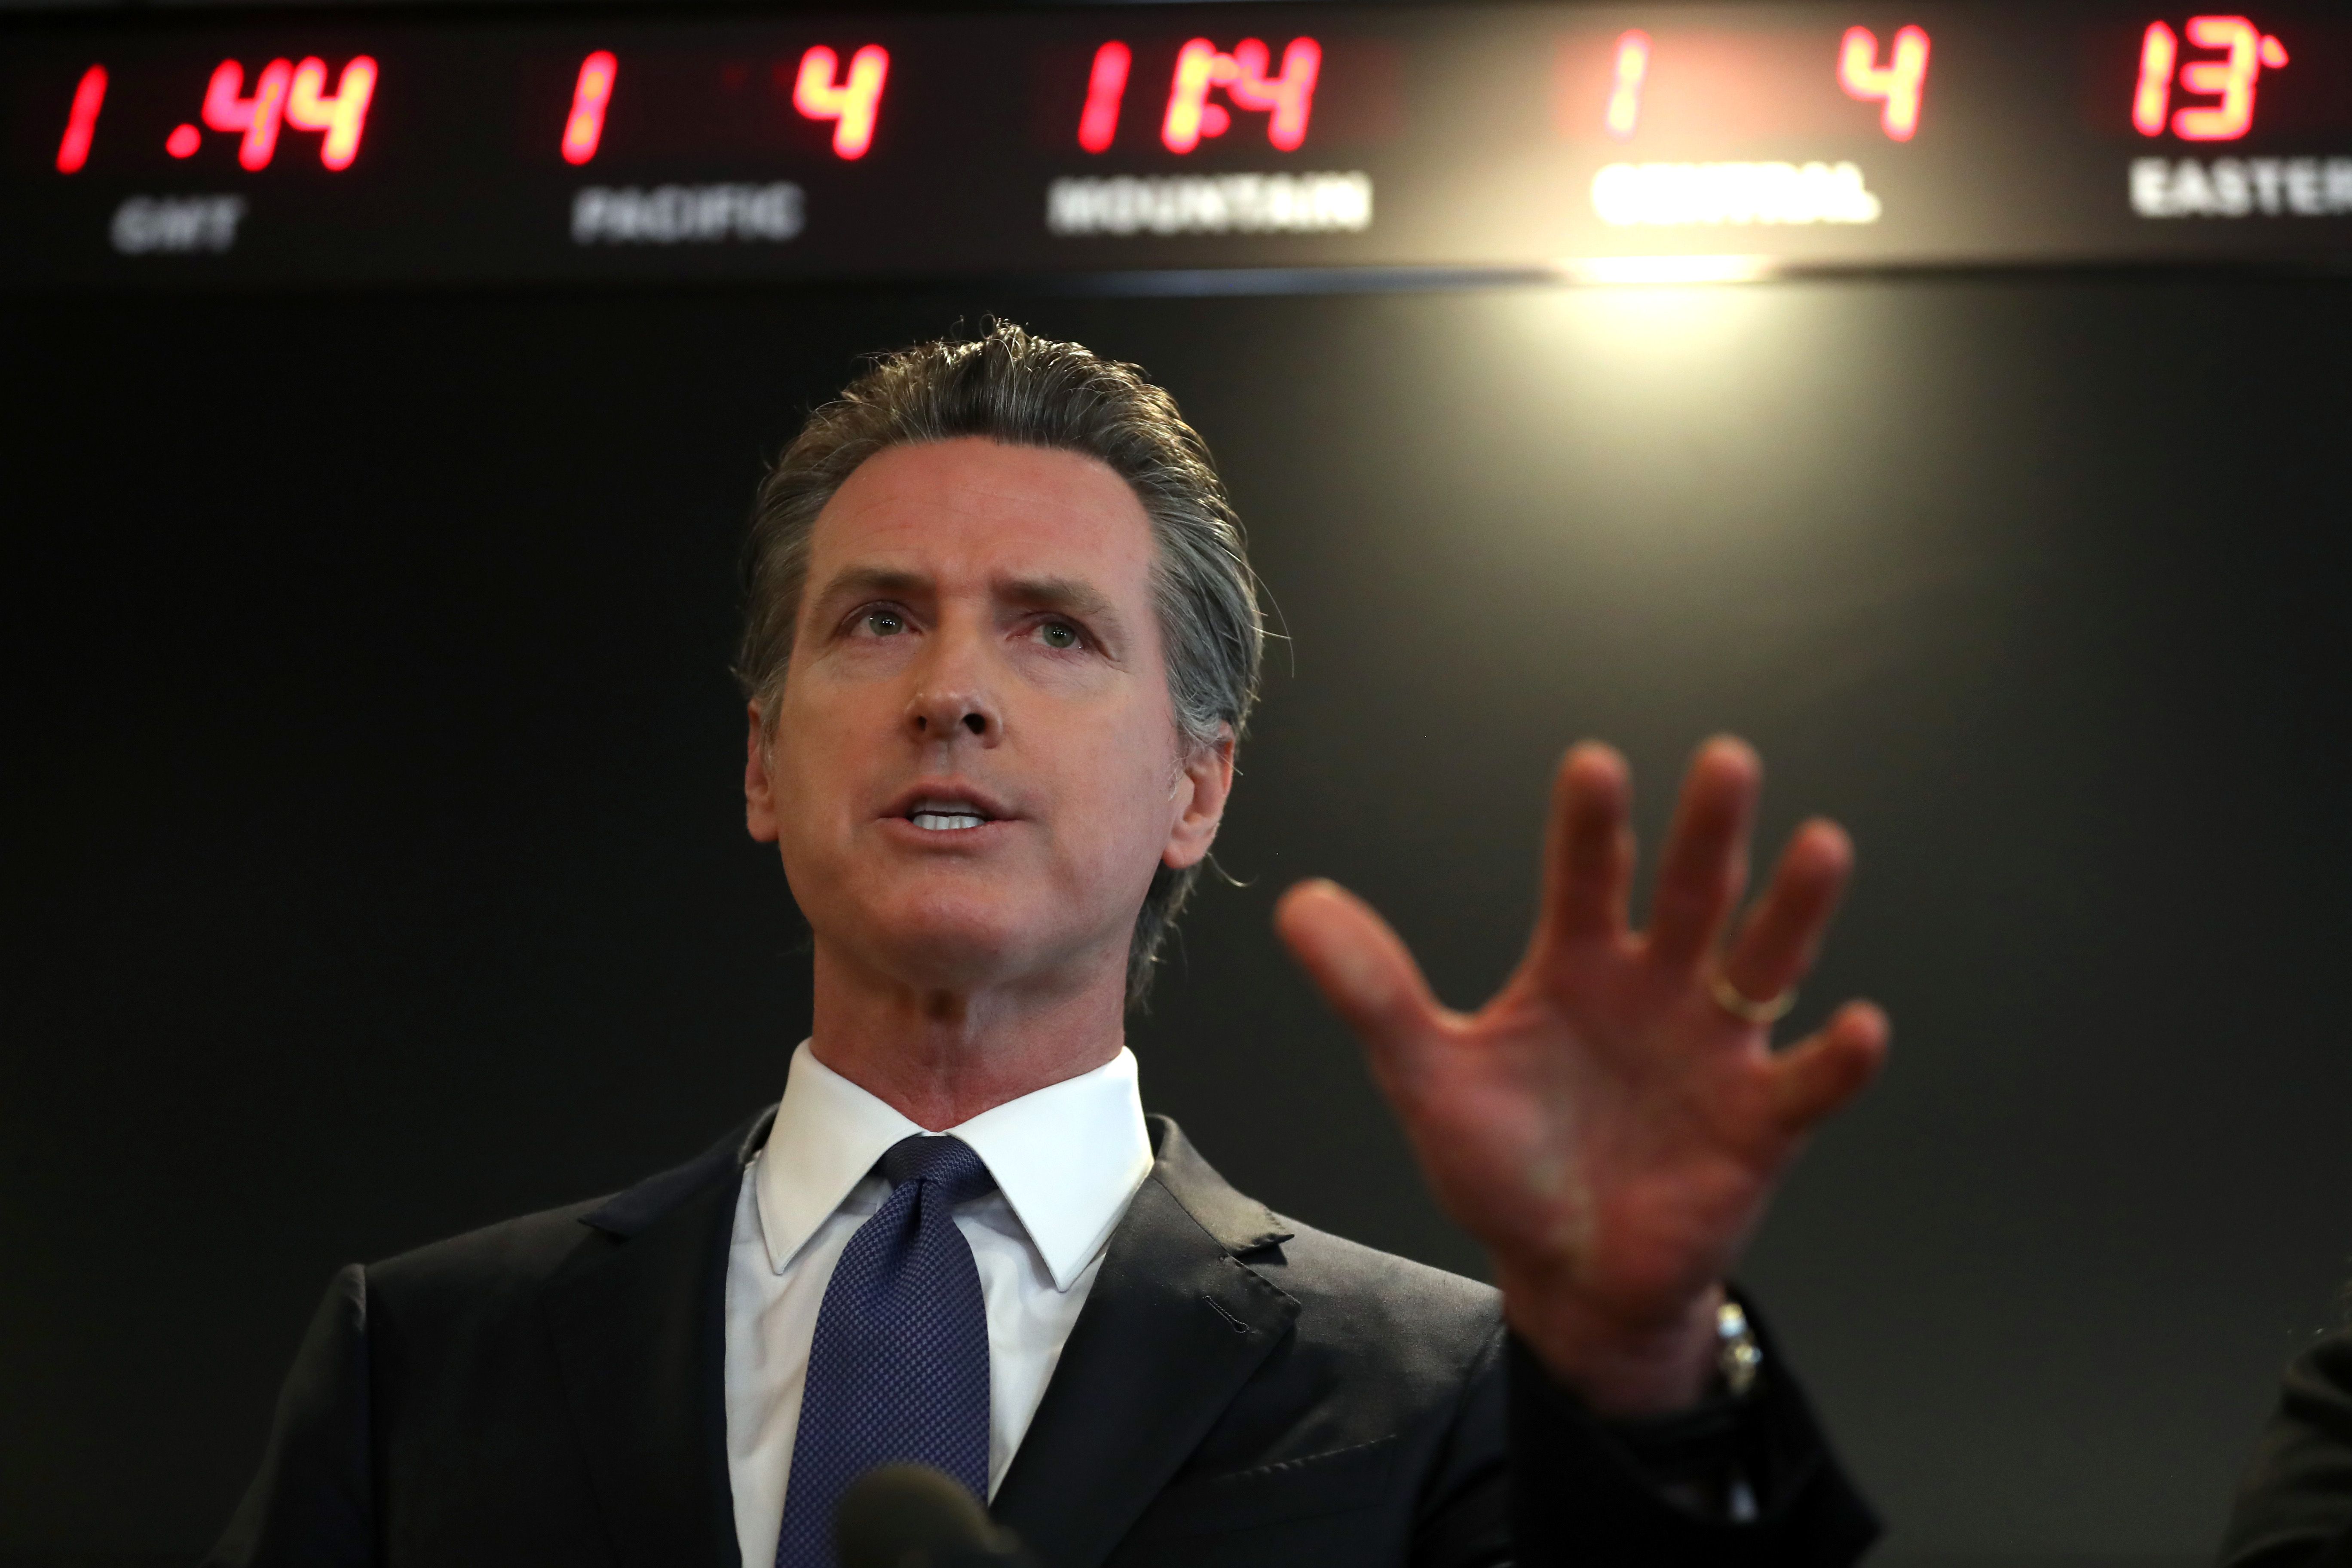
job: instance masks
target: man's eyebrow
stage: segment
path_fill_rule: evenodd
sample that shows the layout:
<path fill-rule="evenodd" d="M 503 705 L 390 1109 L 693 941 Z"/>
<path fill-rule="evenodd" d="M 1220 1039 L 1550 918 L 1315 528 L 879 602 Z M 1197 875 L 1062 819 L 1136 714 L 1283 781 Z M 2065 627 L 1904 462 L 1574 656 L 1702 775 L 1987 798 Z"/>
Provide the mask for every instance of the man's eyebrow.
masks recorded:
<path fill-rule="evenodd" d="M 866 566 L 851 566 L 837 573 L 813 597 L 814 602 L 823 602 L 852 595 L 875 595 L 891 596 L 904 596 L 917 594 L 928 586 L 928 579 L 919 574 L 903 570 Z"/>
<path fill-rule="evenodd" d="M 1116 622 L 1118 618 L 1115 605 L 1107 595 L 1081 578 L 1051 577 L 1013 579 L 999 584 L 998 592 L 1003 597 L 1045 609 L 1059 610 L 1085 617 L 1107 619 Z"/>

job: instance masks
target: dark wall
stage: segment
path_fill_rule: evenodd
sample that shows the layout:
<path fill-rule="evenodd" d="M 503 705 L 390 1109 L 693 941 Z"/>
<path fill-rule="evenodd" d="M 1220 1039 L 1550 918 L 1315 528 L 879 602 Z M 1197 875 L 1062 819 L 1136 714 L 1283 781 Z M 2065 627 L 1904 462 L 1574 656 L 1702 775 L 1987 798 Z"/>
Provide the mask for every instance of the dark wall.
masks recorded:
<path fill-rule="evenodd" d="M 1172 386 L 1223 458 L 1287 629 L 1220 858 L 1248 885 L 1203 897 L 1153 1014 L 1135 1027 L 1147 1088 L 1241 1184 L 1302 1217 L 1457 1268 L 1479 1260 L 1431 1209 L 1348 1043 L 1276 951 L 1266 909 L 1292 877 L 1334 873 L 1390 911 L 1452 1001 L 1480 999 L 1524 940 L 1548 765 L 1578 735 L 1624 745 L 1647 787 L 1646 825 L 1691 745 L 1729 727 L 1766 751 L 1774 833 L 1811 809 L 1842 816 L 1862 844 L 1861 883 L 1802 1018 L 1866 991 L 1898 1020 L 1892 1070 L 1800 1167 L 1749 1268 L 1904 1552 L 1998 1557 L 2204 1551 L 2282 1357 L 2329 1318 L 2352 1236 L 2346 698 L 2350 313 L 2346 285 L 2042 280 L 1098 302 L 975 293 L 11 302 L 0 315 L 0 631 L 10 657 L 0 770 L 0 1552 L 193 1552 L 211 1538 L 257 1454 L 278 1375 L 330 1270 L 509 1214 L 609 1189 L 694 1151 L 777 1089 L 809 1002 L 782 876 L 740 831 L 739 705 L 726 676 L 736 531 L 761 459 L 866 352 L 992 308 L 1145 363 Z"/>

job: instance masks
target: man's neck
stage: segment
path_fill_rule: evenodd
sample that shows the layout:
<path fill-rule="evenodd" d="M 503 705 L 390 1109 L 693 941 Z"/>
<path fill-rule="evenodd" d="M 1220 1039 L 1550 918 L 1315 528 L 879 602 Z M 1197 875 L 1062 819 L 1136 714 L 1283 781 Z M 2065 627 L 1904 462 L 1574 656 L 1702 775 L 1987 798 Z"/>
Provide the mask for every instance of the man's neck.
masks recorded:
<path fill-rule="evenodd" d="M 1075 984 L 1004 986 L 968 992 L 926 990 L 889 979 L 831 952 L 822 941 L 816 944 L 812 1052 L 824 1066 L 882 1100 L 926 1130 L 943 1131 L 1006 1102 L 1100 1067 L 1116 1058 L 1123 1045 L 1124 966 Z"/>

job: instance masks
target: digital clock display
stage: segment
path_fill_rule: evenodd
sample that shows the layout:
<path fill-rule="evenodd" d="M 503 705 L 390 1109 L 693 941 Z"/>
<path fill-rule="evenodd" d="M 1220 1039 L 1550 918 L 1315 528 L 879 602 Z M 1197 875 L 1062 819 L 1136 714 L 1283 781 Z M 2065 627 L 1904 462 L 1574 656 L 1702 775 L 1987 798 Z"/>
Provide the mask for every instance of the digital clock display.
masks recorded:
<path fill-rule="evenodd" d="M 1341 268 L 1533 270 L 1711 259 L 1795 268 L 2229 261 L 2329 263 L 2352 252 L 2352 29 L 2322 13 L 2026 15 L 1956 7 L 1315 8 L 1234 6 L 683 20 L 604 14 L 520 22 L 321 14 L 19 21 L 0 30 L 8 157 L 0 174 L 0 284 L 91 286 L 655 277 L 796 278 Z"/>

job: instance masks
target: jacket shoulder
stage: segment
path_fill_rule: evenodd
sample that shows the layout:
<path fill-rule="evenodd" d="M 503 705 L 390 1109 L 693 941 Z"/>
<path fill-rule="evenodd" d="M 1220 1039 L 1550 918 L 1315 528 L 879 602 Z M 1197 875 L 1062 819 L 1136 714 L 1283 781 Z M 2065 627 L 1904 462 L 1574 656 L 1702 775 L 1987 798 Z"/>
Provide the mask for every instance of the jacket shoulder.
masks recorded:
<path fill-rule="evenodd" d="M 1500 1294 L 1490 1285 L 1363 1245 L 1309 1226 L 1285 1219 L 1290 1237 L 1246 1262 L 1300 1302 L 1302 1325 L 1323 1326 L 1388 1347 L 1389 1352 L 1406 1359 L 1440 1359 L 1455 1365 L 1481 1355 L 1497 1341 L 1501 1327 Z"/>
<path fill-rule="evenodd" d="M 1488 1285 L 1357 1243 L 1276 1214 L 1234 1188 L 1202 1157 L 1171 1120 L 1153 1116 L 1154 1176 L 1231 1258 L 1297 1301 L 1299 1342 L 1363 1370 L 1417 1371 L 1438 1382 L 1454 1380 L 1492 1364 L 1501 1343 L 1500 1294 Z"/>
<path fill-rule="evenodd" d="M 1492 1322 L 1499 1312 L 1500 1292 L 1490 1284 L 1368 1246 L 1285 1216 L 1283 1222 L 1291 1237 L 1279 1245 L 1292 1271 L 1288 1277 L 1304 1288 L 1334 1289 L 1395 1300 L 1434 1314 L 1468 1316 Z"/>
<path fill-rule="evenodd" d="M 446 1291 L 477 1292 L 506 1286 L 526 1289 L 546 1281 L 584 1247 L 596 1246 L 600 1235 L 582 1221 L 611 1200 L 601 1197 L 513 1217 L 417 1247 L 367 1266 L 366 1276 L 371 1293 L 428 1296 Z"/>
<path fill-rule="evenodd" d="M 717 1185 L 739 1184 L 747 1152 L 762 1141 L 774 1111 L 772 1106 L 694 1158 L 612 1194 L 517 1216 L 421 1247 L 367 1267 L 366 1279 L 371 1297 L 400 1302 L 413 1310 L 482 1305 L 531 1292 L 564 1272 L 578 1260 L 604 1254 L 645 1231 L 689 1201 Z"/>

